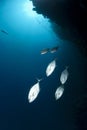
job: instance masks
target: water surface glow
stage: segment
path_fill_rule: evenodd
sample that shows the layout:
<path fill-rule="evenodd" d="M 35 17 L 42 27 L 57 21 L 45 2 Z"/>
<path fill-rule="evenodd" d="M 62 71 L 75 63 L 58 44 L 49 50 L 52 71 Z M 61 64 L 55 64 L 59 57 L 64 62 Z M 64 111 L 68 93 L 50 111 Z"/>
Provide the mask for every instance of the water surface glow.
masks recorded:
<path fill-rule="evenodd" d="M 11 1 L 1 2 L 3 3 L 1 7 L 1 13 L 0 17 L 1 21 L 0 20 L 1 24 L 1 28 L 6 28 L 4 29 L 8 30 L 9 35 L 13 38 L 12 39 L 14 38 L 15 41 L 17 38 L 20 44 L 20 40 L 22 42 L 26 42 L 26 45 L 28 41 L 33 45 L 37 46 L 38 45 L 42 46 L 44 41 L 48 46 L 52 46 L 53 40 L 56 46 L 56 44 L 58 39 L 55 34 L 52 30 L 51 27 L 51 22 L 50 24 L 49 19 L 43 17 L 43 15 L 40 15 L 36 13 L 36 12 L 32 10 L 33 6 L 32 2 L 30 1 L 26 1 L 28 0 L 24 1 L 24 0 L 20 1 L 20 0 L 18 1 L 14 0 L 16 1 Z M 41 38 L 39 40 L 38 38 L 35 43 L 34 41 L 36 40 L 33 40 L 32 38 L 29 38 L 33 36 L 38 37 L 38 36 L 40 37 L 44 37 L 44 38 L 42 41 Z M 38 29 L 38 33 L 37 31 Z"/>

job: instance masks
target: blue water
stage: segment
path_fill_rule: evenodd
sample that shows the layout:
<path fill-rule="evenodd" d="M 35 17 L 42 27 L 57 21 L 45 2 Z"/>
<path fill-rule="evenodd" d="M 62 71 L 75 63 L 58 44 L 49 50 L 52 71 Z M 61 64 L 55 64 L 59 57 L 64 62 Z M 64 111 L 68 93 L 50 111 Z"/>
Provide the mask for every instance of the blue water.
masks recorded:
<path fill-rule="evenodd" d="M 66 41 L 57 36 L 53 31 L 49 19 L 45 18 L 41 15 L 37 14 L 36 12 L 32 11 L 32 3 L 26 0 L 4 0 L 0 2 L 0 29 L 5 29 L 8 33 L 8 35 L 4 34 L 5 33 L 0 32 L 0 130 L 35 130 L 33 129 L 40 130 L 46 130 L 50 129 L 55 130 L 55 129 L 64 130 L 77 130 L 77 127 L 75 126 L 73 114 L 73 105 L 76 100 L 84 90 L 84 88 L 86 85 L 86 72 L 87 60 L 84 56 L 79 50 L 76 45 L 69 41 Z M 60 100 L 56 101 L 54 95 L 56 89 L 60 84 L 59 78 L 61 73 L 65 68 L 67 66 L 69 66 L 69 77 L 65 86 L 65 91 L 63 95 Z M 40 83 L 41 90 L 39 95 L 33 103 L 29 104 L 28 99 L 27 100 L 29 90 L 33 84 L 34 85 L 37 81 L 36 78 L 44 78 Z M 57 57 L 57 66 L 54 72 L 51 76 L 47 78 L 45 73 L 47 65 Z M 57 45 L 59 46 L 59 50 L 53 54 L 49 53 L 45 55 L 40 55 L 40 51 L 45 48 L 51 48 Z"/>

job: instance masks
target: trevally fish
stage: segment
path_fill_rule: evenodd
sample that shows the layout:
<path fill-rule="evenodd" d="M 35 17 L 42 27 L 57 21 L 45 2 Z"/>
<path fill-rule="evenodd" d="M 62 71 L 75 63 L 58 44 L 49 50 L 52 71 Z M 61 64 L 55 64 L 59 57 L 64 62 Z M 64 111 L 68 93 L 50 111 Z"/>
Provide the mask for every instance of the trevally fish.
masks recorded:
<path fill-rule="evenodd" d="M 49 52 L 50 49 L 48 48 L 44 49 L 41 51 L 41 54 L 45 54 Z"/>
<path fill-rule="evenodd" d="M 33 102 L 37 97 L 40 91 L 40 86 L 39 82 L 43 79 L 39 79 L 41 80 L 38 80 L 38 82 L 32 86 L 30 90 L 29 89 L 28 98 L 29 103 Z"/>
<path fill-rule="evenodd" d="M 46 75 L 47 77 L 51 75 L 55 69 L 56 67 L 56 59 L 54 60 L 48 64 L 47 68 L 46 69 Z"/>
<path fill-rule="evenodd" d="M 55 99 L 57 100 L 63 95 L 64 91 L 64 86 L 62 85 L 58 87 L 55 92 Z"/>
<path fill-rule="evenodd" d="M 50 53 L 53 53 L 57 51 L 59 47 L 57 45 L 55 48 L 54 46 L 51 50 L 50 48 Z"/>
<path fill-rule="evenodd" d="M 61 84 L 65 84 L 65 83 L 67 80 L 69 75 L 68 68 L 67 66 L 66 69 L 62 71 L 60 78 L 60 80 Z"/>

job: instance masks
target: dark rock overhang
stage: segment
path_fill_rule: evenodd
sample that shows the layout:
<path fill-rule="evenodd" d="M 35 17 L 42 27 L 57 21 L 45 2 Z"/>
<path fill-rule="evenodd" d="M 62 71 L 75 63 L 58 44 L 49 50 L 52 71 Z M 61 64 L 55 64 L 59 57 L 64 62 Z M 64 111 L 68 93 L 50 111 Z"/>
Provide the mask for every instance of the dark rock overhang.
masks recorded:
<path fill-rule="evenodd" d="M 39 14 L 41 14 L 45 17 L 49 18 L 49 19 L 57 24 L 63 28 L 63 30 L 68 30 L 72 32 L 73 32 L 74 35 L 74 36 L 79 35 L 74 31 L 73 30 L 73 28 L 76 28 L 77 29 L 79 34 L 83 41 L 83 43 L 82 43 L 84 48 L 87 48 L 87 20 L 87 10 L 86 6 L 87 8 L 86 0 L 32 0 L 34 6 L 35 6 L 34 10 Z M 64 33 L 66 34 L 66 39 L 67 39 L 71 37 L 69 36 L 73 34 L 67 33 L 67 31 L 65 31 L 65 32 L 61 33 L 62 38 L 64 37 Z M 57 27 L 54 27 L 54 31 L 55 29 Z M 72 39 L 74 39 L 73 37 Z"/>

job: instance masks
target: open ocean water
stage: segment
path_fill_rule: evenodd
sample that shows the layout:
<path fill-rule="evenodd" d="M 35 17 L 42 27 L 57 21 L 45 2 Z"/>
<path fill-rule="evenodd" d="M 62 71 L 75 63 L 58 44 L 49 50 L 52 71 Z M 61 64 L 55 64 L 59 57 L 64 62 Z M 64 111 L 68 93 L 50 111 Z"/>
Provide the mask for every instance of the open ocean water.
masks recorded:
<path fill-rule="evenodd" d="M 0 31 L 0 130 L 59 130 L 78 130 L 76 123 L 75 114 L 75 107 L 77 102 L 79 98 L 82 99 L 85 90 L 87 86 L 87 78 L 86 74 L 87 68 L 87 58 L 81 53 L 76 45 L 69 41 L 61 39 L 54 33 L 51 27 L 51 23 L 49 19 L 45 18 L 40 14 L 38 14 L 34 11 L 32 11 L 32 6 L 33 6 L 31 1 L 23 0 L 0 0 L 0 30 L 4 30 L 9 33 L 7 34 Z M 69 72 L 69 76 L 67 81 L 64 86 L 65 87 L 63 96 L 58 100 L 56 102 L 54 94 L 57 87 L 61 85 L 60 80 L 60 73 L 64 70 L 66 66 L 69 66 L 68 70 Z M 28 101 L 28 93 L 30 88 L 37 82 L 37 78 L 44 78 L 40 83 L 40 92 L 37 98 L 34 102 L 30 103 Z M 46 68 L 49 63 L 57 57 L 57 66 L 55 70 L 50 77 L 46 77 Z M 45 48 L 51 48 L 58 45 L 59 47 L 58 51 L 54 53 L 48 53 L 42 56 L 39 52 Z"/>

